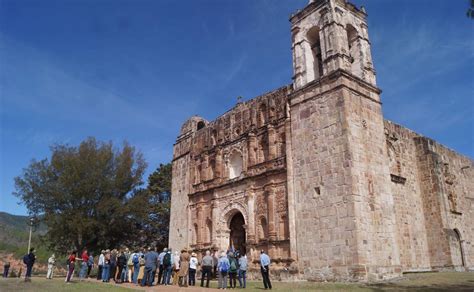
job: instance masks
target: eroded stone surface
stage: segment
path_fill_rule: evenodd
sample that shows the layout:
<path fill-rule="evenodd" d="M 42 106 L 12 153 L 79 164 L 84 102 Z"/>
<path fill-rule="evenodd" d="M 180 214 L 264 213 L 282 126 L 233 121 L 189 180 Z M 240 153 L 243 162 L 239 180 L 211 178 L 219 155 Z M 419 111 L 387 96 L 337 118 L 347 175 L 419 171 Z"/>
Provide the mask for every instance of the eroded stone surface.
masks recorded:
<path fill-rule="evenodd" d="M 192 117 L 183 126 L 174 148 L 170 240 L 174 248 L 188 247 L 196 251 L 213 250 L 226 250 L 232 246 L 246 251 L 251 263 L 251 272 L 258 272 L 259 249 L 267 250 L 273 261 L 272 274 L 279 279 L 342 280 L 379 280 L 399 276 L 401 272 L 452 268 L 457 269 L 474 268 L 474 250 L 472 244 L 474 233 L 474 184 L 473 161 L 431 140 L 384 119 L 371 58 L 365 12 L 342 0 L 314 1 L 291 17 L 294 83 L 237 105 L 214 121 L 209 122 L 199 117 Z M 230 227 L 230 222 L 238 212 L 244 217 L 245 236 L 241 241 Z"/>

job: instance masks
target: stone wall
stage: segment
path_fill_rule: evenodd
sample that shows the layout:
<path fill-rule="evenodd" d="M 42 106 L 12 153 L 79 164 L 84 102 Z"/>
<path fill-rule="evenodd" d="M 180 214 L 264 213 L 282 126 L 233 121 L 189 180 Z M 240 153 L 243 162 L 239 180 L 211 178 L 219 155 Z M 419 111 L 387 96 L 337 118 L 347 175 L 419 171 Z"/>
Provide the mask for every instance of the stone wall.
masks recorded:
<path fill-rule="evenodd" d="M 390 164 L 392 183 L 392 190 L 396 203 L 396 214 L 402 266 L 405 271 L 433 269 L 437 270 L 447 268 L 462 269 L 466 268 L 473 269 L 473 247 L 472 243 L 474 235 L 473 229 L 474 215 L 474 183 L 473 160 L 457 153 L 428 138 L 422 136 L 389 121 L 385 121 L 385 127 Z"/>
<path fill-rule="evenodd" d="M 417 271 L 430 270 L 430 262 L 428 254 L 429 249 L 426 232 L 425 220 L 418 167 L 416 147 L 414 138 L 419 135 L 405 128 L 385 120 L 386 150 L 387 151 L 390 171 L 390 185 L 394 200 L 397 231 L 397 239 L 400 252 L 400 259 L 402 267 L 404 271 Z"/>

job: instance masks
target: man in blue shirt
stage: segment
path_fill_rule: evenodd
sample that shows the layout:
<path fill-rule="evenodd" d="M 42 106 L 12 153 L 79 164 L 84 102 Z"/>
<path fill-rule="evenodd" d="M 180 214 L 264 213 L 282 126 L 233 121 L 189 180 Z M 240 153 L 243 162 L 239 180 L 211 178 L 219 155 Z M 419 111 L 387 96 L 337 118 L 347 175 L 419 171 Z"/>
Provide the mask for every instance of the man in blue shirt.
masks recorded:
<path fill-rule="evenodd" d="M 270 257 L 266 254 L 264 250 L 261 250 L 260 260 L 261 268 L 261 272 L 263 279 L 264 287 L 265 289 L 269 289 L 271 290 L 272 288 L 269 276 Z"/>
<path fill-rule="evenodd" d="M 154 275 L 154 271 L 155 273 L 158 263 L 158 256 L 159 256 L 157 252 L 151 248 L 149 248 L 147 253 L 145 255 L 145 266 L 144 277 L 142 280 L 141 286 L 146 286 L 144 285 L 152 286 Z"/>

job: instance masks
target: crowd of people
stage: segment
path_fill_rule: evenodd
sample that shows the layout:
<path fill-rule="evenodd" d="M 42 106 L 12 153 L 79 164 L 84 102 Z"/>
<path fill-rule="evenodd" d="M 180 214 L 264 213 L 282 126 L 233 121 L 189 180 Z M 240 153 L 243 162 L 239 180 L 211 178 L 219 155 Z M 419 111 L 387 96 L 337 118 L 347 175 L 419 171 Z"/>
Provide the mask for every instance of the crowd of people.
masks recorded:
<path fill-rule="evenodd" d="M 210 278 L 218 278 L 218 289 L 236 288 L 238 283 L 240 288 L 246 288 L 248 262 L 246 254 L 232 249 L 227 251 L 205 251 L 199 260 L 197 254 L 186 249 L 173 252 L 171 248 L 165 248 L 159 253 L 156 248 L 144 248 L 131 251 L 127 248 L 122 249 L 102 250 L 96 264 L 93 254 L 85 248 L 79 257 L 77 251 L 72 251 L 67 258 L 66 263 L 67 274 L 65 281 L 70 283 L 74 275 L 76 263 L 80 263 L 79 279 L 83 280 L 90 277 L 91 272 L 97 264 L 97 280 L 104 282 L 113 281 L 118 284 L 127 282 L 142 286 L 165 285 L 177 285 L 181 287 L 195 286 L 197 270 L 201 271 L 200 287 L 209 287 Z M 270 257 L 262 250 L 260 256 L 260 268 L 265 289 L 271 289 L 272 287 L 269 275 Z M 28 254 L 24 256 L 23 261 L 26 267 L 25 281 L 30 281 L 31 272 L 36 258 L 33 247 Z M 47 279 L 52 279 L 56 262 L 56 258 L 54 254 L 48 260 Z M 8 271 L 4 272 L 4 277 L 8 276 Z"/>

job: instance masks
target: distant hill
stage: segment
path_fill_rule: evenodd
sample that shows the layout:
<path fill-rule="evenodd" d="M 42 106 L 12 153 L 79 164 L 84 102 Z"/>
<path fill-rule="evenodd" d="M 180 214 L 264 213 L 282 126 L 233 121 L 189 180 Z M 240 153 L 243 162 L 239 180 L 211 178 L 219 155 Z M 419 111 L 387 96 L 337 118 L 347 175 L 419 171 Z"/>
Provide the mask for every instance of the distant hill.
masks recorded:
<path fill-rule="evenodd" d="M 29 227 L 30 217 L 26 216 L 17 215 L 13 215 L 5 212 L 0 212 L 0 230 L 8 229 L 20 232 L 24 232 L 28 233 L 30 229 Z M 39 225 L 35 227 L 34 232 L 42 235 L 46 233 L 47 228 L 44 223 L 40 223 Z"/>
<path fill-rule="evenodd" d="M 28 216 L 14 215 L 4 212 L 0 212 L 0 226 L 4 226 L 10 229 L 19 230 L 25 230 L 29 231 L 29 220 L 30 220 Z M 45 225 L 40 223 L 38 227 L 37 225 L 36 231 L 41 232 L 39 233 L 44 234 L 47 230 Z"/>
<path fill-rule="evenodd" d="M 11 254 L 18 258 L 22 257 L 27 251 L 29 232 L 29 217 L 27 216 L 14 215 L 4 212 L 0 212 L 0 253 Z M 39 240 L 39 236 L 45 234 L 48 228 L 43 224 L 39 224 L 34 230 L 32 238 L 32 244 L 37 250 L 39 259 L 43 260 L 43 255 L 46 251 L 45 244 Z"/>

